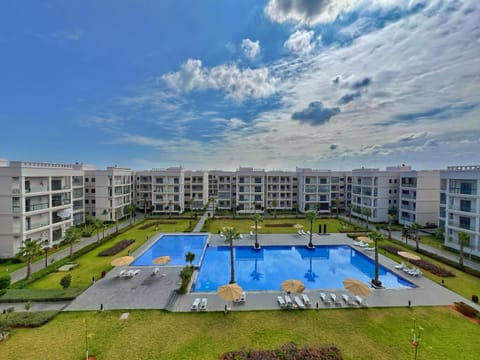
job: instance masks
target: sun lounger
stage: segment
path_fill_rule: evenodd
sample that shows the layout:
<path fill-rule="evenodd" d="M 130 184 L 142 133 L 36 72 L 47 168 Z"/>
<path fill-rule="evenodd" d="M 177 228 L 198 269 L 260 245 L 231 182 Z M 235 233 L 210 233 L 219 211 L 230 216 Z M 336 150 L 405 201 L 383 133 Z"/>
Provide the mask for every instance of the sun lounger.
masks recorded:
<path fill-rule="evenodd" d="M 255 235 L 254 235 L 253 231 L 250 231 L 249 235 L 251 235 L 249 236 L 253 238 Z"/>
<path fill-rule="evenodd" d="M 224 236 L 223 232 L 220 232 L 219 236 L 222 238 L 225 238 L 225 234 Z"/>
<path fill-rule="evenodd" d="M 298 230 L 297 232 L 299 236 L 302 236 L 303 235 L 301 230 Z"/>
<path fill-rule="evenodd" d="M 305 309 L 305 305 L 302 301 L 298 296 L 295 296 L 294 299 L 296 306 L 301 309 Z"/>
<path fill-rule="evenodd" d="M 354 298 L 354 300 L 359 304 L 357 305 L 363 306 L 367 305 L 366 304 L 362 298 L 360 296 L 356 295 Z"/>
<path fill-rule="evenodd" d="M 311 302 L 307 294 L 302 294 L 302 299 L 304 303 L 307 307 L 310 307 L 311 306 Z"/>
<path fill-rule="evenodd" d="M 285 308 L 287 305 L 282 296 L 277 296 L 277 301 L 278 303 L 281 308 Z"/>
<path fill-rule="evenodd" d="M 301 231 L 302 235 L 306 235 L 306 232 L 302 229 Z"/>
<path fill-rule="evenodd" d="M 342 298 L 346 304 L 350 304 L 349 300 L 350 300 L 348 295 L 346 294 L 342 294 Z"/>
<path fill-rule="evenodd" d="M 207 306 L 208 300 L 207 298 L 202 298 L 200 304 L 199 308 L 201 311 L 205 311 L 207 310 Z"/>
<path fill-rule="evenodd" d="M 375 247 L 371 247 L 367 246 L 368 247 L 363 247 L 365 251 L 374 251 L 375 249 Z"/>
<path fill-rule="evenodd" d="M 241 233 L 239 236 L 239 239 L 243 239 L 243 235 Z"/>
<path fill-rule="evenodd" d="M 405 267 L 405 263 L 403 261 L 402 263 L 395 265 L 395 268 L 400 270 L 404 268 Z"/>
<path fill-rule="evenodd" d="M 288 307 L 292 307 L 293 305 L 293 303 L 291 297 L 289 295 L 285 295 L 285 301 Z"/>
<path fill-rule="evenodd" d="M 122 270 L 121 270 L 118 276 L 121 277 L 128 277 L 128 270 L 124 270 L 126 269 Z"/>
<path fill-rule="evenodd" d="M 153 270 L 151 275 L 154 276 L 157 274 L 159 274 L 157 273 L 161 270 L 157 267 L 156 266 Z"/>
<path fill-rule="evenodd" d="M 339 297 L 337 297 L 335 293 L 330 293 L 330 297 L 335 304 L 340 305 L 341 305 L 341 301 Z"/>
<path fill-rule="evenodd" d="M 235 303 L 242 303 L 246 301 L 246 293 L 244 292 L 243 291 L 241 297 L 233 300 Z"/>
<path fill-rule="evenodd" d="M 305 233 L 308 235 L 310 235 L 311 234 L 309 230 Z"/>
<path fill-rule="evenodd" d="M 321 292 L 320 295 L 320 299 L 325 303 L 329 303 L 330 301 L 328 297 L 327 297 L 325 293 Z"/>
<path fill-rule="evenodd" d="M 199 307 L 201 300 L 200 298 L 195 298 L 193 303 L 192 304 L 191 309 L 192 311 L 196 311 L 199 310 Z"/>
<path fill-rule="evenodd" d="M 139 269 L 134 269 L 136 270 L 132 270 L 132 275 L 131 275 L 132 277 L 137 275 L 142 271 Z"/>

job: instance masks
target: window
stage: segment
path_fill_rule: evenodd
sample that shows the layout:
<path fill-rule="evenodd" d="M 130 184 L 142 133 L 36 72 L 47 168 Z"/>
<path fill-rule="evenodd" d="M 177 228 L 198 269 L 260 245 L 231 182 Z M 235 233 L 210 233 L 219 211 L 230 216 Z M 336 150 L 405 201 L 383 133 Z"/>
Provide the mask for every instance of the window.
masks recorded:
<path fill-rule="evenodd" d="M 472 220 L 468 217 L 459 216 L 459 227 L 465 229 L 470 229 L 470 220 Z"/>
<path fill-rule="evenodd" d="M 85 204 L 89 204 L 89 199 L 85 199 Z"/>
<path fill-rule="evenodd" d="M 92 177 L 91 182 L 95 182 L 95 178 L 93 178 Z"/>
<path fill-rule="evenodd" d="M 92 189 L 91 193 L 95 193 L 97 191 L 94 189 Z"/>
<path fill-rule="evenodd" d="M 470 212 L 471 210 L 471 201 L 469 200 L 460 200 L 460 210 L 466 212 Z"/>
<path fill-rule="evenodd" d="M 89 193 L 89 189 L 87 187 L 85 190 L 85 193 Z"/>
<path fill-rule="evenodd" d="M 85 182 L 89 182 L 89 178 L 85 178 Z"/>
<path fill-rule="evenodd" d="M 92 199 L 92 204 L 95 204 L 96 202 L 96 200 L 94 199 Z"/>

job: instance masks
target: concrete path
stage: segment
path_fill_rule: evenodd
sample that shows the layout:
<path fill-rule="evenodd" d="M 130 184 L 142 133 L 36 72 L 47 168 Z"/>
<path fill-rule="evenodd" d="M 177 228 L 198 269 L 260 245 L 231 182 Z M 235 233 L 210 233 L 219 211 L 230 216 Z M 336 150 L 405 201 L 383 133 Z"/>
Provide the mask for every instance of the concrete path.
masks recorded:
<path fill-rule="evenodd" d="M 207 220 L 208 217 L 210 212 L 212 211 L 211 207 L 209 205 L 205 211 L 194 228 L 192 232 L 201 232 L 206 220 Z"/>
<path fill-rule="evenodd" d="M 97 235 L 94 235 L 90 237 L 84 237 L 74 244 L 73 249 L 74 252 L 80 249 L 97 241 Z M 70 247 L 68 246 L 55 253 L 50 255 L 47 259 L 47 262 L 50 266 L 50 259 L 53 258 L 57 261 L 65 258 L 69 256 L 70 252 Z M 24 267 L 20 269 L 11 273 L 11 282 L 14 283 L 18 281 L 26 278 L 27 267 Z M 45 268 L 45 259 L 43 258 L 33 263 L 31 269 L 33 273 L 42 269 Z M 119 223 L 118 227 L 121 229 L 129 225 L 131 220 L 127 219 Z M 116 228 L 115 225 L 105 230 L 105 237 L 115 232 Z M 133 221 L 134 223 L 138 221 L 144 217 L 139 214 L 137 214 Z M 103 239 L 103 231 L 100 231 L 99 235 L 99 239 Z"/>
<path fill-rule="evenodd" d="M 441 257 L 457 263 L 459 262 L 459 256 L 455 253 L 440 249 L 424 244 L 420 243 L 419 245 L 421 249 L 422 249 L 429 253 L 437 255 Z M 480 271 L 480 263 L 470 260 L 467 254 L 464 258 L 464 266 Z M 405 243 L 405 239 L 402 239 L 402 231 L 392 231 L 392 238 L 401 241 Z M 362 226 L 366 227 L 366 222 L 360 219 L 352 217 L 352 223 Z M 416 246 L 416 242 L 412 239 L 408 239 L 407 242 L 408 245 L 414 247 Z M 348 216 L 340 215 L 339 217 L 344 220 L 348 222 Z M 371 231 L 375 230 L 375 224 L 368 224 Z M 380 230 L 381 234 L 388 235 L 388 230 Z"/>

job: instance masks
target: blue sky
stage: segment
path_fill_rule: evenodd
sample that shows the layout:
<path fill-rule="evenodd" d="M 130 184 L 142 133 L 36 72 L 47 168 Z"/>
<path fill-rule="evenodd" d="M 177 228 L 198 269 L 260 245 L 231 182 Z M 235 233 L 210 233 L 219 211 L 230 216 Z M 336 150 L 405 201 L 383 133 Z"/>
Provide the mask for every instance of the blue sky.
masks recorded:
<path fill-rule="evenodd" d="M 443 1 L 397 0 L 266 0 L 59 1 L 5 1 L 0 2 L 0 125 L 0 158 L 68 163 L 81 162 L 103 167 L 116 164 L 138 169 L 181 165 L 193 169 L 234 169 L 240 166 L 293 170 L 296 166 L 338 170 L 404 164 L 410 164 L 418 169 L 480 163 L 480 3 L 476 0 Z"/>

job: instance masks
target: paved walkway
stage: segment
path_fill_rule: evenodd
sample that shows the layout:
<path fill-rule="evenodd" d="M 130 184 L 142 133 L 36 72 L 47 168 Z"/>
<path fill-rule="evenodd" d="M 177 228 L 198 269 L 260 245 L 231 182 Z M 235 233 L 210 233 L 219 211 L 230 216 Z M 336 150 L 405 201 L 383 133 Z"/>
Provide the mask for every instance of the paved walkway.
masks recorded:
<path fill-rule="evenodd" d="M 419 243 L 420 248 L 428 252 L 439 256 L 457 263 L 459 262 L 459 255 L 445 250 L 436 248 L 425 244 Z M 480 263 L 473 261 L 469 260 L 468 255 L 464 257 L 464 266 L 480 271 Z M 392 231 L 392 238 L 400 241 L 405 242 L 405 239 L 402 239 L 402 231 Z M 362 226 L 366 226 L 365 221 L 357 218 L 352 217 L 352 223 L 354 223 Z M 416 246 L 416 242 L 412 239 L 408 239 L 407 244 L 414 247 Z M 348 221 L 348 216 L 340 215 L 341 219 Z M 375 230 L 375 225 L 373 224 L 369 224 L 370 230 Z M 379 231 L 385 235 L 389 235 L 387 230 L 381 230 Z"/>
<path fill-rule="evenodd" d="M 201 217 L 196 225 L 193 230 L 193 232 L 201 232 L 206 220 L 209 216 L 209 212 L 213 211 L 212 210 L 210 206 L 209 206 Z"/>
<path fill-rule="evenodd" d="M 177 266 L 162 266 L 159 274 L 152 275 L 153 267 L 126 267 L 133 269 L 140 269 L 140 274 L 128 279 L 119 277 L 120 269 L 114 269 L 103 279 L 94 284 L 69 305 L 64 311 L 98 310 L 101 303 L 104 309 L 164 309 L 181 312 L 189 312 L 195 298 L 208 298 L 208 311 L 223 311 L 225 305 L 232 306 L 231 302 L 227 302 L 218 297 L 215 292 L 191 293 L 177 296 L 174 290 L 180 286 L 179 275 L 181 267 Z M 379 259 L 381 263 L 391 271 L 415 284 L 416 288 L 398 289 L 373 289 L 367 300 L 368 306 L 381 307 L 404 306 L 426 306 L 449 305 L 456 301 L 463 301 L 477 307 L 477 305 L 444 287 L 424 277 L 412 277 L 394 268 L 395 262 L 380 254 Z M 246 303 L 233 305 L 233 310 L 257 310 L 280 309 L 277 303 L 277 296 L 285 294 L 281 291 L 248 291 Z M 308 241 L 308 237 L 294 234 L 259 234 L 259 244 L 304 246 Z M 318 308 L 347 307 L 346 303 L 337 304 L 324 304 L 319 297 L 320 292 L 335 293 L 338 297 L 347 292 L 343 289 L 321 289 L 311 290 L 307 288 L 305 292 L 310 298 L 314 308 Z M 315 234 L 312 241 L 317 245 L 338 245 L 342 244 L 353 245 L 353 241 L 343 234 L 319 235 Z M 217 234 L 209 236 L 209 247 L 221 246 L 225 245 L 224 240 Z M 237 240 L 237 245 L 244 245 L 253 246 L 254 239 L 245 234 L 242 240 Z M 357 249 L 372 258 L 374 252 Z M 153 237 L 148 243 L 154 242 Z M 139 249 L 138 254 L 144 250 Z"/>
<path fill-rule="evenodd" d="M 97 241 L 97 235 L 94 235 L 90 237 L 84 237 L 74 244 L 73 249 L 74 252 L 79 250 Z M 11 273 L 11 282 L 14 283 L 18 281 L 26 278 L 27 267 L 24 267 Z M 57 261 L 65 258 L 69 256 L 70 252 L 70 247 L 68 246 L 59 251 L 50 255 L 48 260 L 53 258 Z M 33 273 L 45 268 L 45 259 L 43 258 L 33 263 L 31 269 Z M 115 232 L 116 228 L 114 224 L 113 226 L 105 230 L 105 237 Z M 126 220 L 119 223 L 118 227 L 121 229 L 129 225 L 130 225 L 130 219 L 126 219 Z M 137 214 L 133 221 L 134 223 L 138 221 L 144 217 L 139 214 Z M 99 239 L 103 239 L 103 231 L 100 231 L 99 235 Z"/>

